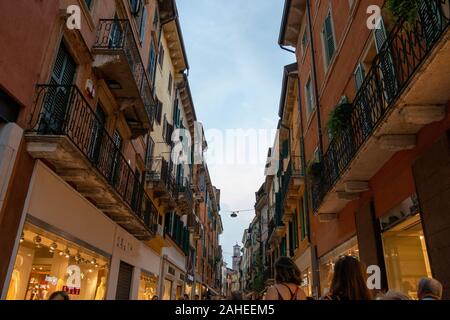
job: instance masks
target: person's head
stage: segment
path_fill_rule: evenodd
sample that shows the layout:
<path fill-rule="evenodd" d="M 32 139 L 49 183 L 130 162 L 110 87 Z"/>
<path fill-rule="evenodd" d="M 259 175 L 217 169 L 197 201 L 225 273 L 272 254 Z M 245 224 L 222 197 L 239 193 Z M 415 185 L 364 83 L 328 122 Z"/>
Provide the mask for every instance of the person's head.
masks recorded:
<path fill-rule="evenodd" d="M 189 295 L 188 294 L 184 294 L 184 300 L 189 300 Z"/>
<path fill-rule="evenodd" d="M 155 294 L 152 298 L 152 300 L 159 300 L 159 297 L 156 295 Z"/>
<path fill-rule="evenodd" d="M 366 284 L 366 274 L 363 265 L 356 257 L 350 256 L 342 256 L 336 263 L 334 267 L 334 272 L 330 290 L 331 295 L 336 295 L 349 300 L 372 300 L 372 295 Z"/>
<path fill-rule="evenodd" d="M 277 283 L 290 283 L 298 285 L 301 285 L 302 282 L 301 277 L 301 273 L 299 269 L 291 259 L 287 257 L 280 257 L 275 264 L 275 279 Z"/>
<path fill-rule="evenodd" d="M 441 283 L 435 279 L 431 278 L 421 278 L 418 284 L 417 297 L 421 300 L 425 298 L 429 298 L 437 300 L 441 300 L 442 296 L 443 288 Z"/>
<path fill-rule="evenodd" d="M 197 293 L 194 297 L 194 300 L 200 300 L 200 297 Z"/>
<path fill-rule="evenodd" d="M 242 292 L 238 291 L 235 291 L 231 293 L 230 301 L 231 300 L 244 300 L 243 297 Z"/>
<path fill-rule="evenodd" d="M 50 295 L 49 300 L 70 300 L 69 295 L 64 291 L 55 291 Z"/>
<path fill-rule="evenodd" d="M 377 300 L 411 300 L 411 298 L 407 295 L 400 291 L 392 290 L 390 290 L 383 294 L 378 297 L 377 296 Z"/>

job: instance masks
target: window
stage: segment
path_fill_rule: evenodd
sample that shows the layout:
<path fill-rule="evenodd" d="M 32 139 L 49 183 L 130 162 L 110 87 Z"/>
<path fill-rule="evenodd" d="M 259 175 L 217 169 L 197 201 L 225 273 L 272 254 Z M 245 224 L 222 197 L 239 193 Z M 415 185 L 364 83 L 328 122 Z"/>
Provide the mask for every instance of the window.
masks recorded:
<path fill-rule="evenodd" d="M 139 32 L 140 38 L 140 42 L 142 43 L 144 42 L 145 30 L 146 23 L 147 19 L 147 10 L 145 6 L 143 6 L 142 9 L 142 11 L 140 15 Z"/>
<path fill-rule="evenodd" d="M 332 22 L 331 11 L 326 17 L 324 23 L 322 31 L 322 38 L 323 42 L 324 54 L 326 65 L 327 67 L 333 57 L 335 50 L 335 43 L 333 27 Z"/>
<path fill-rule="evenodd" d="M 172 296 L 172 290 L 173 282 L 171 280 L 165 279 L 164 282 L 164 291 L 162 299 L 165 300 L 171 300 Z"/>
<path fill-rule="evenodd" d="M 149 75 L 152 82 L 153 84 L 154 82 L 155 73 L 156 61 L 156 55 L 155 46 L 152 40 L 150 47 L 149 60 L 149 61 L 147 70 Z"/>
<path fill-rule="evenodd" d="M 309 40 L 308 34 L 306 28 L 303 34 L 302 41 L 302 51 L 303 55 L 305 55 L 307 46 L 308 46 Z"/>
<path fill-rule="evenodd" d="M 153 19 L 153 26 L 156 28 L 159 22 L 159 19 L 158 8 L 155 8 L 155 11 Z"/>
<path fill-rule="evenodd" d="M 130 6 L 132 15 L 136 16 L 140 13 L 139 12 L 141 5 L 141 1 L 139 0 L 130 0 Z"/>
<path fill-rule="evenodd" d="M 180 127 L 181 119 L 181 114 L 180 110 L 178 106 L 179 104 L 178 99 L 175 99 L 174 103 L 173 116 L 173 121 L 174 125 L 178 128 Z"/>
<path fill-rule="evenodd" d="M 358 63 L 358 64 L 355 70 L 354 74 L 356 86 L 357 91 L 360 89 L 364 81 L 365 74 L 364 67 L 362 63 Z"/>
<path fill-rule="evenodd" d="M 305 87 L 306 107 L 307 118 L 309 118 L 312 113 L 313 112 L 315 107 L 314 104 L 314 97 L 312 83 L 311 78 L 309 78 L 307 82 Z"/>
<path fill-rule="evenodd" d="M 168 85 L 168 89 L 169 95 L 172 95 L 173 80 L 171 72 L 169 75 Z"/>
<path fill-rule="evenodd" d="M 95 0 L 85 0 L 85 3 L 88 9 L 90 10 L 92 9 L 92 5 L 94 1 Z"/>
<path fill-rule="evenodd" d="M 75 240 L 68 240 L 62 235 L 33 224 L 27 221 L 24 226 L 23 231 L 6 297 L 7 300 L 48 300 L 49 296 L 56 291 L 64 291 L 68 293 L 71 300 L 101 300 L 105 299 L 108 282 L 109 264 L 109 258 L 91 248 L 86 247 Z"/>
<path fill-rule="evenodd" d="M 152 300 L 152 298 L 156 295 L 157 291 L 158 281 L 158 277 L 151 273 L 144 272 L 142 271 L 140 276 L 139 287 L 138 296 L 138 300 Z"/>
<path fill-rule="evenodd" d="M 159 54 L 158 61 L 161 68 L 163 68 L 164 56 L 165 51 L 164 50 L 162 43 L 160 45 Z"/>
<path fill-rule="evenodd" d="M 159 125 L 160 124 L 161 124 L 162 117 L 163 103 L 156 98 L 157 102 L 156 107 L 156 115 L 155 119 Z"/>

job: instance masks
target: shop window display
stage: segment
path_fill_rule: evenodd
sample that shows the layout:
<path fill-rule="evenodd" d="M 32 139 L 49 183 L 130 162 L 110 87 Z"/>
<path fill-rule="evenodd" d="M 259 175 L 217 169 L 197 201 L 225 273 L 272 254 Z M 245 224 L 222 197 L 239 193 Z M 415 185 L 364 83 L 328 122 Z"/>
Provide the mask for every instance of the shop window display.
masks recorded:
<path fill-rule="evenodd" d="M 152 299 L 156 294 L 157 296 L 157 291 L 158 277 L 152 274 L 144 272 L 141 272 L 139 287 L 138 300 L 152 300 Z"/>
<path fill-rule="evenodd" d="M 382 235 L 386 269 L 389 289 L 394 289 L 402 292 L 413 298 L 417 298 L 417 285 L 419 280 L 423 277 L 432 277 L 422 226 L 419 215 L 418 214 L 413 217 L 409 218 L 386 231 Z"/>
<path fill-rule="evenodd" d="M 22 235 L 7 294 L 7 300 L 47 300 L 54 291 L 66 291 L 72 300 L 101 300 L 105 299 L 108 274 L 108 262 L 107 258 L 70 241 L 30 224 L 26 223 Z"/>
<path fill-rule="evenodd" d="M 183 290 L 182 286 L 178 285 L 176 288 L 176 300 L 179 300 L 182 296 L 182 290 Z"/>
<path fill-rule="evenodd" d="M 320 258 L 319 262 L 320 268 L 320 273 L 321 295 L 325 295 L 329 293 L 333 276 L 334 268 L 335 264 L 339 258 L 346 255 L 353 256 L 359 258 L 359 251 L 356 237 L 352 238 L 327 254 Z"/>
<path fill-rule="evenodd" d="M 302 281 L 301 288 L 303 289 L 307 296 L 312 296 L 312 286 L 311 275 L 312 277 L 311 271 L 308 267 L 306 270 L 301 273 L 301 277 Z"/>
<path fill-rule="evenodd" d="M 164 289 L 163 300 L 171 300 L 172 296 L 172 292 L 173 282 L 171 280 L 165 279 L 164 282 Z"/>
<path fill-rule="evenodd" d="M 185 294 L 187 294 L 191 300 L 192 298 L 193 300 L 193 297 L 192 292 L 193 288 L 192 284 L 188 283 L 187 283 L 185 287 Z"/>

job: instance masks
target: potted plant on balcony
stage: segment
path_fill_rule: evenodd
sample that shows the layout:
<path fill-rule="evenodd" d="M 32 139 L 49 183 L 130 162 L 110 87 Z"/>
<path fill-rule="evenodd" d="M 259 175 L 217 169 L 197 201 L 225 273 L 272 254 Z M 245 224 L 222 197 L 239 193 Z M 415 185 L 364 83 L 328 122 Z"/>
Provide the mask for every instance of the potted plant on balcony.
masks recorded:
<path fill-rule="evenodd" d="M 328 130 L 331 138 L 338 138 L 348 130 L 351 126 L 351 120 L 353 109 L 353 105 L 349 103 L 341 103 L 336 106 L 332 112 L 330 113 L 327 125 Z"/>
<path fill-rule="evenodd" d="M 405 21 L 407 25 L 411 26 L 416 20 L 418 15 L 420 6 L 423 0 L 407 0 L 409 1 L 401 0 L 387 0 L 386 2 L 385 9 L 390 20 L 397 22 L 401 20 Z"/>
<path fill-rule="evenodd" d="M 307 174 L 308 176 L 313 182 L 318 180 L 320 177 L 322 170 L 322 162 L 318 162 L 314 161 L 315 162 L 310 163 L 307 168 Z"/>

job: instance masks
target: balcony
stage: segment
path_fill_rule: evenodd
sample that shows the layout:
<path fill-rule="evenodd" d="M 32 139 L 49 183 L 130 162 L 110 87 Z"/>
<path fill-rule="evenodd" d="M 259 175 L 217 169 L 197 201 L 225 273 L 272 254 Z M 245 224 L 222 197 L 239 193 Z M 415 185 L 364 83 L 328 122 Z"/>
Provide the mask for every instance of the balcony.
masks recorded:
<path fill-rule="evenodd" d="M 416 135 L 423 126 L 444 119 L 445 115 L 445 106 L 450 98 L 449 84 L 450 66 L 450 33 L 449 29 L 450 5 L 449 0 L 433 0 L 422 3 L 418 18 L 414 24 L 410 25 L 400 22 L 394 26 L 373 62 L 372 66 L 365 79 L 352 104 L 353 109 L 348 130 L 332 140 L 323 158 L 321 174 L 313 182 L 313 208 L 323 222 L 336 218 L 337 214 L 345 207 L 348 202 L 359 198 L 360 193 L 369 190 L 369 181 L 396 152 L 414 148 L 416 144 Z"/>
<path fill-rule="evenodd" d="M 274 217 L 270 220 L 268 228 L 268 243 L 272 243 L 276 242 L 281 239 L 284 235 L 286 231 L 286 226 L 284 222 L 283 221 L 283 206 L 281 198 L 281 193 L 276 193 L 276 197 L 275 212 Z"/>
<path fill-rule="evenodd" d="M 156 157 L 150 159 L 147 170 L 146 174 L 147 188 L 153 192 L 155 198 L 159 199 L 160 203 L 161 204 L 166 207 L 169 211 L 175 208 L 177 204 L 176 201 L 178 198 L 178 191 L 176 186 L 175 179 L 171 172 L 169 163 L 162 157 Z"/>
<path fill-rule="evenodd" d="M 95 60 L 93 65 L 100 77 L 104 78 L 109 87 L 120 103 L 120 108 L 123 112 L 132 132 L 133 138 L 144 135 L 150 130 L 152 130 L 155 110 L 155 103 L 152 93 L 153 91 L 146 73 L 134 35 L 129 21 L 117 19 L 100 19 L 97 31 L 96 41 L 92 49 L 95 56 Z"/>
<path fill-rule="evenodd" d="M 191 213 L 188 216 L 188 227 L 189 231 L 193 234 L 194 239 L 197 240 L 201 239 L 201 226 L 199 221 L 195 214 Z"/>
<path fill-rule="evenodd" d="M 284 207 L 284 211 L 283 220 L 288 221 L 295 213 L 296 208 L 300 200 L 303 196 L 305 182 L 304 179 L 304 174 L 302 170 L 302 158 L 299 156 L 291 156 L 288 163 L 287 167 L 282 177 L 281 193 L 283 198 Z"/>
<path fill-rule="evenodd" d="M 180 216 L 173 212 L 170 213 L 166 213 L 165 222 L 165 229 L 164 234 L 170 237 L 170 238 L 178 247 L 185 255 L 188 255 L 190 246 L 189 231 L 188 227 L 184 226 L 183 222 L 181 221 Z"/>
<path fill-rule="evenodd" d="M 192 213 L 193 209 L 193 195 L 190 182 L 186 177 L 182 182 L 177 185 L 178 199 L 178 208 L 179 206 L 181 212 L 187 214 Z"/>
<path fill-rule="evenodd" d="M 76 86 L 68 85 L 37 85 L 36 113 L 32 117 L 33 129 L 26 133 L 27 152 L 34 158 L 43 160 L 51 165 L 59 176 L 67 182 L 113 220 L 139 239 L 147 240 L 154 236 L 156 231 L 158 215 L 157 211 L 138 178 L 118 147 Z"/>

